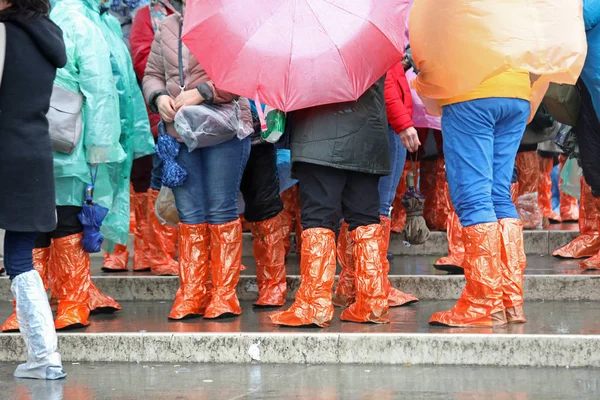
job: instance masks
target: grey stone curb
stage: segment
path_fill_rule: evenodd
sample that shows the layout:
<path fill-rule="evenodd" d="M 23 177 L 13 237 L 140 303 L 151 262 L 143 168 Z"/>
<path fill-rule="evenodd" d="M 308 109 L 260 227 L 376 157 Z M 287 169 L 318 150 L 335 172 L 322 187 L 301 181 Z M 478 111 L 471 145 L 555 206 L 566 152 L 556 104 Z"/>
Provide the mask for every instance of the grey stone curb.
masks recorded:
<path fill-rule="evenodd" d="M 522 335 L 496 334 L 356 334 L 244 333 L 190 333 L 182 334 L 160 333 L 114 333 L 110 334 L 59 334 L 59 349 L 65 362 L 179 362 L 247 364 L 251 363 L 308 364 L 467 365 L 480 365 L 522 367 L 600 367 L 600 335 Z M 0 335 L 0 362 L 22 361 L 26 358 L 22 340 L 18 334 Z"/>
<path fill-rule="evenodd" d="M 526 253 L 534 255 L 546 255 L 550 254 L 555 250 L 567 244 L 580 234 L 576 231 L 542 231 L 524 231 L 524 237 Z M 400 235 L 393 234 L 391 238 L 389 251 L 395 255 L 445 255 L 447 252 L 447 240 L 445 232 L 431 232 L 428 242 L 423 245 L 406 247 Z M 252 256 L 252 236 L 245 232 L 243 242 L 243 256 Z M 103 257 L 103 253 L 96 253 L 91 256 L 96 259 Z M 133 248 L 133 240 L 130 235 L 129 247 L 130 253 Z"/>
<path fill-rule="evenodd" d="M 524 290 L 527 300 L 596 301 L 600 301 L 600 275 L 527 275 L 525 279 Z M 177 277 L 163 277 L 142 276 L 138 277 L 93 277 L 93 281 L 102 292 L 120 301 L 172 301 L 178 288 L 179 284 Z M 405 292 L 413 294 L 422 300 L 455 300 L 459 298 L 465 284 L 464 276 L 425 275 L 389 276 L 393 286 Z M 257 299 L 258 289 L 255 276 L 241 276 L 238 288 L 238 296 L 241 301 L 253 301 Z M 9 301 L 13 299 L 10 290 L 10 281 L 5 278 L 0 278 L 0 301 Z M 296 276 L 288 276 L 288 300 L 293 300 L 296 292 L 300 285 L 300 278 Z"/>

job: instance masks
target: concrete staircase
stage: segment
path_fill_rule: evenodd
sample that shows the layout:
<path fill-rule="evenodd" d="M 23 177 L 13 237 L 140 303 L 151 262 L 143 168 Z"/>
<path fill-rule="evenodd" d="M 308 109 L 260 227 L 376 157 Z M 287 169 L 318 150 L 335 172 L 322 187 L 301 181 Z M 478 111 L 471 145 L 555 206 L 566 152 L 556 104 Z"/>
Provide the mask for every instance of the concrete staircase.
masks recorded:
<path fill-rule="evenodd" d="M 122 302 L 123 310 L 113 315 L 92 316 L 92 325 L 85 330 L 58 334 L 62 355 L 66 361 L 181 362 L 243 363 L 261 362 L 266 363 L 421 364 L 586 367 L 600 365 L 600 272 L 580 272 L 577 261 L 561 261 L 550 257 L 551 251 L 569 242 L 578 233 L 570 230 L 526 231 L 525 240 L 528 257 L 528 268 L 525 283 L 527 324 L 493 329 L 449 329 L 430 327 L 427 322 L 433 312 L 450 308 L 461 293 L 464 282 L 463 276 L 448 276 L 433 269 L 432 262 L 445 253 L 447 245 L 444 233 L 434 232 L 429 242 L 422 246 L 407 246 L 395 235 L 390 248 L 395 255 L 390 274 L 392 284 L 404 291 L 413 293 L 422 300 L 415 305 L 391 310 L 392 323 L 388 325 L 363 325 L 340 322 L 338 309 L 331 327 L 324 329 L 309 328 L 293 329 L 273 326 L 267 316 L 275 310 L 255 308 L 251 303 L 257 296 L 254 261 L 251 256 L 251 236 L 244 236 L 244 270 L 237 292 L 245 311 L 241 317 L 216 321 L 197 319 L 180 322 L 169 322 L 166 317 L 178 285 L 177 277 L 156 277 L 146 273 L 101 274 L 101 258 L 95 255 L 92 268 L 94 282 L 105 293 Z M 16 361 L 24 358 L 23 344 L 18 334 L 0 334 L 0 361 Z M 298 258 L 293 254 L 288 261 L 289 298 L 291 302 L 300 283 Z M 3 277 L 0 281 L 0 319 L 11 313 L 9 281 Z"/>

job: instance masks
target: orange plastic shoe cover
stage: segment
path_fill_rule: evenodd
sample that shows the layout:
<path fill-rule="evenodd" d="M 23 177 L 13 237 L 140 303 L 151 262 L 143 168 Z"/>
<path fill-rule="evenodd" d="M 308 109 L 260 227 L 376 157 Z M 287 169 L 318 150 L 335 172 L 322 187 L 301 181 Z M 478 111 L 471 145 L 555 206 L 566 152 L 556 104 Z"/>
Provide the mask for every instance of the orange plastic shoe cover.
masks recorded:
<path fill-rule="evenodd" d="M 501 234 L 502 281 L 503 299 L 504 306 L 506 310 L 507 322 L 512 323 L 522 323 L 526 322 L 523 311 L 523 290 L 524 274 L 527 263 L 524 247 L 523 232 L 523 224 L 519 219 L 499 219 Z"/>
<path fill-rule="evenodd" d="M 122 309 L 119 303 L 109 296 L 103 294 L 100 291 L 90 279 L 89 294 L 90 297 L 88 305 L 91 313 L 112 313 Z"/>
<path fill-rule="evenodd" d="M 132 233 L 136 232 L 135 231 L 136 225 L 136 217 L 135 212 L 133 207 L 131 207 L 130 210 L 130 228 L 129 232 Z M 132 204 L 134 200 L 133 199 L 135 192 L 131 183 L 130 186 L 130 204 Z"/>
<path fill-rule="evenodd" d="M 180 286 L 176 294 L 175 300 L 169 315 L 169 319 L 177 320 L 193 316 L 203 315 L 210 295 L 207 286 L 210 272 L 209 265 L 209 259 L 210 237 L 209 229 L 207 224 L 191 225 L 179 223 L 179 274 Z"/>
<path fill-rule="evenodd" d="M 149 205 L 148 200 L 148 192 L 142 193 L 131 193 L 131 206 L 135 215 L 136 224 L 133 230 L 134 234 L 134 246 L 133 269 L 135 271 L 146 271 L 150 269 L 150 249 L 148 241 L 147 241 Z"/>
<path fill-rule="evenodd" d="M 516 206 L 519 216 L 523 223 L 525 228 L 530 229 L 541 229 L 543 224 L 543 216 L 542 211 L 538 203 L 539 171 L 539 165 L 536 151 L 519 152 L 516 157 L 515 165 L 518 175 L 518 197 L 516 202 Z"/>
<path fill-rule="evenodd" d="M 341 269 L 335 291 L 333 297 L 333 304 L 340 307 L 347 307 L 354 303 L 356 299 L 355 272 L 354 270 L 353 247 L 352 239 L 346 222 L 342 221 L 340 232 L 338 236 L 337 251 L 337 259 Z"/>
<path fill-rule="evenodd" d="M 281 194 L 281 198 L 284 208 L 281 214 L 282 219 L 284 226 L 285 241 L 284 242 L 286 252 L 286 256 L 291 250 L 291 246 L 290 235 L 294 228 L 294 220 L 297 214 L 296 208 L 297 208 L 296 200 L 297 188 L 296 184 L 285 191 Z"/>
<path fill-rule="evenodd" d="M 105 253 L 103 265 L 102 270 L 105 272 L 123 272 L 127 271 L 127 266 L 129 258 L 129 252 L 126 246 L 119 244 L 117 244 L 114 249 L 113 253 Z"/>
<path fill-rule="evenodd" d="M 538 202 L 544 216 L 552 220 L 560 222 L 560 215 L 553 211 L 552 206 L 552 182 L 551 175 L 554 165 L 554 159 L 543 157 L 538 155 L 538 158 L 540 174 L 538 189 Z"/>
<path fill-rule="evenodd" d="M 563 222 L 568 221 L 578 221 L 580 213 L 579 208 L 579 204 L 577 198 L 569 195 L 560 190 L 560 208 L 561 218 Z M 561 172 L 568 158 L 564 155 L 560 155 L 559 159 L 560 168 Z M 562 186 L 562 178 L 559 179 L 559 188 L 563 187 Z"/>
<path fill-rule="evenodd" d="M 504 310 L 502 284 L 501 240 L 500 225 L 496 223 L 486 223 L 463 228 L 463 239 L 465 246 L 465 259 L 463 264 L 465 272 L 466 284 L 461 297 L 453 308 L 448 311 L 434 313 L 429 324 L 459 327 L 488 327 L 505 325 L 507 321 Z"/>
<path fill-rule="evenodd" d="M 226 314 L 240 315 L 242 311 L 236 292 L 241 270 L 242 248 L 242 229 L 240 219 L 231 222 L 219 225 L 209 225 L 210 235 L 210 267 L 212 274 L 212 284 L 211 299 L 205 311 L 204 317 L 210 319 L 217 318 Z"/>
<path fill-rule="evenodd" d="M 335 232 L 322 228 L 313 228 L 303 231 L 303 243 L 301 259 L 301 284 L 293 304 L 288 311 L 274 313 L 270 317 L 274 324 L 289 326 L 295 326 L 316 325 L 322 327 L 327 327 L 333 318 L 334 310 L 332 302 L 332 292 L 336 270 Z"/>
<path fill-rule="evenodd" d="M 420 173 L 421 179 L 419 183 L 420 191 L 425 197 L 425 201 L 423 215 L 427 225 L 431 229 L 435 229 L 437 224 L 435 217 L 436 205 L 438 199 L 435 194 L 438 164 L 436 160 L 421 160 L 420 165 Z"/>
<path fill-rule="evenodd" d="M 443 231 L 447 230 L 448 216 L 453 210 L 449 192 L 449 186 L 447 181 L 446 172 L 445 160 L 443 157 L 439 157 L 437 161 L 437 175 L 435 191 L 435 195 L 437 199 L 435 211 L 435 229 L 438 230 Z"/>
<path fill-rule="evenodd" d="M 151 270 L 154 275 L 178 275 L 179 269 L 179 265 L 175 259 L 177 243 L 178 231 L 177 227 L 175 227 L 160 223 L 154 210 L 159 191 L 150 189 L 148 193 L 148 220 L 146 234 L 146 239 L 148 244 L 149 250 L 147 262 Z"/>
<path fill-rule="evenodd" d="M 13 312 L 6 320 L 0 328 L 1 331 L 6 333 L 11 332 L 18 332 L 19 330 L 19 326 L 15 306 L 16 308 L 16 303 L 14 299 L 12 301 L 13 308 Z"/>
<path fill-rule="evenodd" d="M 580 268 L 586 270 L 599 270 L 600 268 L 600 251 L 596 255 L 584 261 L 580 264 Z M 600 210 L 600 198 L 595 198 L 596 208 L 599 212 Z"/>
<path fill-rule="evenodd" d="M 389 323 L 389 312 L 386 278 L 382 261 L 380 245 L 382 244 L 383 228 L 378 224 L 358 228 L 351 232 L 355 264 L 356 288 L 356 301 L 341 313 L 340 318 L 345 321 L 364 323 L 368 322 L 375 323 Z"/>
<path fill-rule="evenodd" d="M 252 231 L 254 239 L 253 244 L 253 252 L 256 262 L 256 270 L 259 295 L 256 305 L 263 306 L 281 306 L 285 304 L 287 289 L 286 274 L 283 219 L 280 214 L 265 221 L 257 222 L 252 224 Z"/>
<path fill-rule="evenodd" d="M 556 257 L 577 259 L 582 258 L 592 257 L 600 251 L 600 212 L 596 206 L 595 199 L 592 194 L 591 187 L 586 183 L 583 177 L 581 179 L 581 197 L 580 201 L 581 209 L 579 217 L 579 225 L 580 235 L 567 245 L 555 251 L 552 255 Z"/>
<path fill-rule="evenodd" d="M 89 325 L 88 319 L 90 312 L 89 305 L 90 297 L 89 293 L 90 285 L 90 255 L 83 250 L 82 243 L 83 234 L 77 234 L 58 239 L 52 239 L 50 273 L 54 280 L 54 287 L 58 301 L 58 310 L 55 325 L 56 329 L 70 328 Z"/>
<path fill-rule="evenodd" d="M 411 294 L 407 294 L 393 287 L 389 279 L 390 264 L 387 258 L 387 253 L 389 248 L 389 244 L 391 229 L 391 220 L 383 216 L 380 216 L 380 225 L 382 229 L 382 234 L 378 235 L 379 241 L 380 259 L 383 267 L 384 279 L 384 284 L 387 295 L 388 303 L 388 307 L 399 307 L 418 302 L 417 298 Z M 354 244 L 354 234 L 351 238 Z M 358 260 L 354 259 L 356 266 Z"/>
<path fill-rule="evenodd" d="M 462 238 L 463 232 L 463 228 L 455 211 L 452 211 L 448 217 L 447 237 L 448 243 L 448 256 L 443 257 L 436 261 L 434 265 L 441 266 L 451 266 L 461 268 L 463 263 L 465 250 Z"/>

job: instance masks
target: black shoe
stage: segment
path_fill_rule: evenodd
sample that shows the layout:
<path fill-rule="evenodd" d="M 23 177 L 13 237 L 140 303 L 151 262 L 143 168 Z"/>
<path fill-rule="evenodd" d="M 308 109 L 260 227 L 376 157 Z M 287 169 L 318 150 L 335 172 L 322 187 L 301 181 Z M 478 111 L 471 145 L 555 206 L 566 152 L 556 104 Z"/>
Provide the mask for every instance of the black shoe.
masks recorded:
<path fill-rule="evenodd" d="M 390 263 L 394 258 L 394 254 L 393 253 L 389 253 L 388 251 L 387 255 L 387 259 Z"/>

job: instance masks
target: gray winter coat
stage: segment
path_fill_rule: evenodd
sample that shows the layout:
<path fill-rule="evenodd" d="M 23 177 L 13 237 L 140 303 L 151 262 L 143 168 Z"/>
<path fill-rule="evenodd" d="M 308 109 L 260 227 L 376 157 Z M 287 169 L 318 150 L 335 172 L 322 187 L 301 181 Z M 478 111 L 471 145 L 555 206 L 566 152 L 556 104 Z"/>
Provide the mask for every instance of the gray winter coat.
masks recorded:
<path fill-rule="evenodd" d="M 385 77 L 382 78 L 372 86 L 355 102 L 342 103 L 327 105 L 296 111 L 290 114 L 291 134 L 291 146 L 292 168 L 295 163 L 302 162 L 332 167 L 339 169 L 382 175 L 390 175 L 390 147 L 388 135 L 388 126 L 384 96 L 384 85 Z"/>

